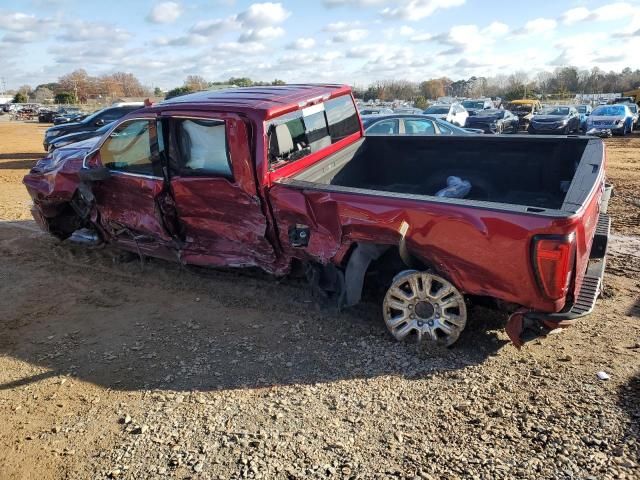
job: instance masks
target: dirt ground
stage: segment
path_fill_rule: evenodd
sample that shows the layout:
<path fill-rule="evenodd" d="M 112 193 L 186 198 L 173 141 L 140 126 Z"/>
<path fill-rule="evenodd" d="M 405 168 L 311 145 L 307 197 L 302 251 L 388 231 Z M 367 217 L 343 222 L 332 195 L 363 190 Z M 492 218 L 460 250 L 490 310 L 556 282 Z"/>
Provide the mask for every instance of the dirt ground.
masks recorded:
<path fill-rule="evenodd" d="M 20 180 L 42 152 L 43 125 L 9 122 L 0 117 L 0 464 L 0 479 L 171 478 L 411 478 L 434 479 L 475 478 L 640 479 L 640 136 L 608 139 L 608 175 L 617 190 L 610 207 L 615 235 L 606 279 L 607 292 L 594 313 L 568 330 L 531 343 L 518 352 L 503 333 L 504 316 L 473 306 L 468 328 L 454 349 L 438 350 L 396 342 L 386 333 L 377 306 L 366 304 L 346 313 L 334 314 L 317 308 L 304 283 L 245 272 L 193 271 L 160 261 L 121 263 L 110 248 L 92 249 L 54 240 L 41 233 L 30 219 L 28 197 Z M 608 382 L 597 379 L 599 370 L 610 374 Z"/>

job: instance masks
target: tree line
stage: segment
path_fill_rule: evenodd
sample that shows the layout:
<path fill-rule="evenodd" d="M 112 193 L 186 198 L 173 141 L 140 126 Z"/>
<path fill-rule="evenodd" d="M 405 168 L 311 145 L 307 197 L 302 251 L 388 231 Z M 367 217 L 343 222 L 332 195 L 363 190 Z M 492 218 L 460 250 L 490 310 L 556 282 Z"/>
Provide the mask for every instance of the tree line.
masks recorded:
<path fill-rule="evenodd" d="M 30 101 L 42 103 L 53 98 L 55 103 L 64 104 L 86 103 L 90 100 L 101 99 L 107 100 L 120 97 L 139 97 L 152 95 L 151 89 L 143 85 L 132 73 L 120 72 L 98 76 L 91 76 L 83 69 L 79 69 L 58 78 L 57 82 L 41 84 L 33 88 L 29 85 L 24 85 L 18 89 L 14 98 L 15 103 L 24 103 Z"/>
<path fill-rule="evenodd" d="M 619 93 L 640 88 L 640 69 L 625 68 L 620 72 L 606 72 L 597 67 L 590 70 L 582 70 L 572 66 L 559 68 L 552 72 L 544 71 L 531 76 L 526 72 L 521 71 L 508 75 L 500 75 L 492 77 L 473 76 L 469 78 L 455 81 L 445 77 L 431 79 L 420 82 L 412 82 L 404 80 L 394 80 L 378 81 L 364 88 L 355 87 L 355 95 L 365 101 L 379 99 L 385 101 L 396 100 L 414 100 L 417 106 L 426 105 L 427 100 L 446 96 L 479 98 L 484 97 L 499 97 L 509 100 L 527 97 L 536 97 L 569 98 L 579 93 Z"/>
<path fill-rule="evenodd" d="M 414 101 L 418 107 L 425 106 L 429 100 L 445 96 L 472 97 L 501 97 L 508 100 L 533 96 L 543 98 L 569 98 L 578 93 L 617 93 L 640 88 L 640 69 L 626 68 L 619 72 L 606 72 L 597 67 L 590 70 L 583 70 L 570 66 L 556 69 L 552 72 L 543 71 L 532 76 L 523 71 L 490 77 L 475 76 L 454 81 L 446 77 L 434 78 L 419 82 L 403 80 L 388 80 L 375 82 L 366 87 L 354 87 L 355 96 L 365 100 L 403 100 Z M 188 75 L 182 85 L 165 92 L 158 88 L 152 89 L 143 85 L 132 73 L 120 72 L 98 76 L 91 76 L 83 68 L 59 77 L 57 82 L 42 84 L 35 87 L 24 85 L 17 90 L 13 102 L 22 103 L 30 101 L 42 103 L 53 98 L 56 103 L 84 103 L 93 99 L 107 100 L 122 97 L 138 97 L 151 96 L 171 98 L 176 96 L 217 87 L 232 86 L 242 87 L 285 84 L 284 80 L 255 81 L 247 77 L 233 77 L 221 82 L 207 81 L 204 77 L 197 75 Z"/>

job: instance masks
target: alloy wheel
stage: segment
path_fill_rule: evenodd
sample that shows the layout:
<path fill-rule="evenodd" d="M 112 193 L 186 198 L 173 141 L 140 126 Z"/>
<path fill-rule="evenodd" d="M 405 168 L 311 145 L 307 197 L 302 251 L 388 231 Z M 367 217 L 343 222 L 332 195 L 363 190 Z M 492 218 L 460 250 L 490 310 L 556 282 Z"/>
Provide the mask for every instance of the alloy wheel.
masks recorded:
<path fill-rule="evenodd" d="M 385 296 L 383 307 L 383 316 L 388 329 L 397 340 L 404 340 L 413 334 L 420 343 L 424 338 L 445 346 L 449 346 L 456 342 L 466 325 L 467 313 L 464 298 L 454 285 L 441 277 L 428 272 L 422 272 L 410 270 L 399 273 L 394 279 Z"/>

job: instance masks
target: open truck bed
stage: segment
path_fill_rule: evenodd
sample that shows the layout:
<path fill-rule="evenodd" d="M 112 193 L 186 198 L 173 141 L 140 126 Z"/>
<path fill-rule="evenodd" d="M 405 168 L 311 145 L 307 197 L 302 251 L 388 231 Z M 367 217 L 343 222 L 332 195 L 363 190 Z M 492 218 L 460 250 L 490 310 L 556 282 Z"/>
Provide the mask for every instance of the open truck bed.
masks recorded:
<path fill-rule="evenodd" d="M 279 179 L 269 194 L 281 232 L 287 233 L 296 224 L 309 225 L 311 239 L 305 253 L 317 258 L 338 261 L 346 245 L 373 243 L 395 244 L 413 259 L 413 263 L 434 269 L 460 287 L 463 293 L 497 299 L 505 305 L 519 305 L 523 314 L 513 318 L 526 323 L 528 318 L 542 319 L 555 312 L 555 322 L 565 322 L 577 317 L 575 307 L 580 299 L 580 314 L 590 313 L 600 288 L 609 221 L 604 212 L 600 213 L 604 184 L 604 147 L 601 140 L 582 137 L 470 136 L 466 137 L 367 137 L 291 176 Z M 566 239 L 574 249 L 567 296 L 549 292 L 537 270 L 536 243 L 543 238 Z M 442 198 L 433 195 L 446 185 L 446 177 L 455 175 L 469 181 L 473 187 L 466 198 Z M 345 304 L 357 303 L 359 296 L 350 298 L 348 285 Z"/>
<path fill-rule="evenodd" d="M 602 166 L 603 146 L 598 140 L 582 137 L 480 136 L 397 136 L 393 137 L 371 136 L 365 137 L 351 146 L 286 179 L 287 184 L 310 188 L 324 188 L 331 191 L 355 191 L 410 198 L 424 197 L 428 201 L 490 208 L 499 210 L 561 216 L 577 212 L 593 189 Z M 462 199 L 451 199 L 433 196 L 446 185 L 447 176 L 457 176 L 471 183 L 471 191 Z"/>

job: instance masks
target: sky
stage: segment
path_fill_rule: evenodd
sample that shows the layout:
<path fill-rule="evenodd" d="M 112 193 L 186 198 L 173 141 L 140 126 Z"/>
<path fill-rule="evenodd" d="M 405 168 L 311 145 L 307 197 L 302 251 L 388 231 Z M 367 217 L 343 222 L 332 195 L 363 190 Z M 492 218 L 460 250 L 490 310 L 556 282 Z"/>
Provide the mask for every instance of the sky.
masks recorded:
<path fill-rule="evenodd" d="M 336 0 L 261 2 L 234 0 L 111 0 L 107 1 L 67 0 L 0 0 L 0 88 L 14 89 L 25 84 L 35 85 L 57 80 L 59 76 L 82 67 L 92 76 L 119 71 L 133 72 L 145 85 L 167 89 L 181 85 L 187 75 L 200 75 L 210 81 L 223 81 L 231 77 L 249 77 L 255 80 L 281 79 L 290 82 L 334 82 L 363 86 L 378 80 L 399 79 L 418 81 L 445 75 L 455 80 L 472 76 L 489 76 L 524 71 L 533 76 L 539 71 L 569 65 L 618 71 L 626 67 L 640 69 L 640 0 L 627 0 L 623 2 L 559 0 Z"/>

